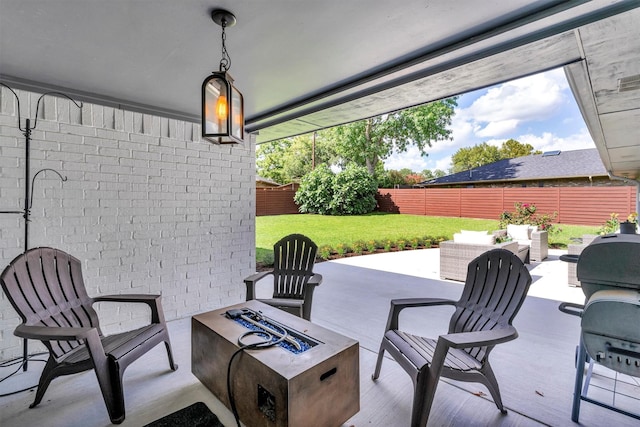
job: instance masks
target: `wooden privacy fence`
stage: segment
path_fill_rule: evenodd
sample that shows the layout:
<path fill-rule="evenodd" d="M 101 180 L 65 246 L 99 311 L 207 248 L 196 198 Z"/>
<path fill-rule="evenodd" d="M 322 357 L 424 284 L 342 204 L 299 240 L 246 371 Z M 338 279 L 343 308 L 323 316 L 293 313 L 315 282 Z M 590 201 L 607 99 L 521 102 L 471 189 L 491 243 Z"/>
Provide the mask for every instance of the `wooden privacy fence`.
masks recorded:
<path fill-rule="evenodd" d="M 380 211 L 387 212 L 431 216 L 441 216 L 498 219 L 503 211 L 513 211 L 515 202 L 535 204 L 539 213 L 550 213 L 557 212 L 556 222 L 583 225 L 602 225 L 612 212 L 619 213 L 622 219 L 635 210 L 636 198 L 636 186 L 600 186 L 596 187 L 536 187 L 433 189 L 378 189 L 377 198 Z M 298 213 L 298 208 L 293 199 L 295 189 L 260 189 L 256 190 L 256 216 Z"/>
<path fill-rule="evenodd" d="M 535 204 L 539 213 L 550 213 L 557 212 L 556 222 L 568 224 L 587 225 L 601 225 L 614 212 L 619 213 L 622 218 L 635 210 L 636 196 L 636 188 L 631 186 L 595 187 L 491 188 L 435 189 L 380 189 L 378 193 L 379 211 L 421 215 L 498 219 L 503 211 L 513 211 L 515 202 Z"/>
<path fill-rule="evenodd" d="M 284 188 L 280 187 L 274 188 L 256 188 L 256 215 L 259 216 L 293 214 L 299 213 L 298 207 L 294 201 L 294 197 L 296 190 L 290 187 Z"/>

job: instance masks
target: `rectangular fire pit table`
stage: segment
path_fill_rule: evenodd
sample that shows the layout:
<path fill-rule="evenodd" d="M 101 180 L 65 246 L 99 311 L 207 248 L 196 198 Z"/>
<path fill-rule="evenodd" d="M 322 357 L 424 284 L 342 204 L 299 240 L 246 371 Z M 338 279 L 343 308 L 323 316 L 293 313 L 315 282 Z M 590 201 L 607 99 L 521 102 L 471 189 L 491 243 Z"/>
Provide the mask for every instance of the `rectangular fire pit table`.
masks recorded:
<path fill-rule="evenodd" d="M 278 346 L 245 351 L 235 357 L 231 370 L 232 392 L 240 419 L 245 425 L 253 427 L 268 426 L 340 426 L 359 411 L 359 343 L 354 340 L 257 301 L 247 302 L 197 315 L 192 317 L 192 373 L 222 402 L 231 409 L 226 383 L 228 364 L 233 353 L 239 349 L 238 338 L 249 330 L 246 326 L 226 316 L 227 311 L 235 309 L 248 309 L 260 313 L 286 327 L 303 339 L 307 338 L 312 347 L 298 354 Z M 247 337 L 246 342 L 256 342 L 259 337 Z"/>

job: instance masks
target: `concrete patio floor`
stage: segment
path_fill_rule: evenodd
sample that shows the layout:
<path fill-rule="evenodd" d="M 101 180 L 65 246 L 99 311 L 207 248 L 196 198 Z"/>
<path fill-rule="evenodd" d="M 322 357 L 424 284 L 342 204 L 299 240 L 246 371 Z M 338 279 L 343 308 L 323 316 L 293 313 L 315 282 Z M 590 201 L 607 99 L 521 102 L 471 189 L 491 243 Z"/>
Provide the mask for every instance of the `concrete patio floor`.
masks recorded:
<path fill-rule="evenodd" d="M 584 298 L 580 289 L 568 287 L 566 265 L 557 258 L 562 251 L 551 251 L 549 260 L 529 266 L 534 282 L 514 324 L 521 335 L 517 340 L 497 346 L 490 357 L 509 414 L 502 416 L 482 385 L 445 380 L 440 382 L 428 426 L 568 426 L 575 425 L 570 418 L 574 376 L 574 356 L 580 330 L 579 319 L 559 312 L 558 301 L 581 302 Z M 315 293 L 312 320 L 318 324 L 358 340 L 360 345 L 361 410 L 344 426 L 408 426 L 413 392 L 410 378 L 392 359 L 384 359 L 380 378 L 375 382 L 370 379 L 388 313 L 389 301 L 394 298 L 434 296 L 458 299 L 463 283 L 439 280 L 437 248 L 348 258 L 316 264 L 316 271 L 324 275 L 324 282 Z M 124 380 L 127 417 L 122 426 L 141 426 L 197 401 L 203 401 L 218 416 L 225 426 L 235 425 L 232 415 L 190 372 L 190 318 L 168 323 L 179 370 L 174 373 L 169 370 L 163 346 L 159 346 L 128 368 Z M 5 427 L 34 425 L 51 426 L 105 426 L 110 425 L 93 371 L 54 380 L 41 404 L 33 409 L 28 409 L 35 393 L 25 392 L 0 399 L 0 425 Z M 434 337 L 445 332 L 451 309 L 446 307 L 404 310 L 400 326 L 409 331 Z M 629 426 L 638 425 L 638 421 L 583 401 L 579 423 L 586 426 L 607 425 Z M 21 373 L 0 384 L 0 394 L 35 384 L 43 364 L 33 362 L 27 373 Z M 598 366 L 592 383 L 606 386 L 612 373 Z M 618 395 L 616 403 L 631 411 L 640 412 L 639 402 Z M 640 398 L 640 388 L 622 385 L 629 396 Z M 590 387 L 599 399 L 611 398 L 611 393 Z"/>

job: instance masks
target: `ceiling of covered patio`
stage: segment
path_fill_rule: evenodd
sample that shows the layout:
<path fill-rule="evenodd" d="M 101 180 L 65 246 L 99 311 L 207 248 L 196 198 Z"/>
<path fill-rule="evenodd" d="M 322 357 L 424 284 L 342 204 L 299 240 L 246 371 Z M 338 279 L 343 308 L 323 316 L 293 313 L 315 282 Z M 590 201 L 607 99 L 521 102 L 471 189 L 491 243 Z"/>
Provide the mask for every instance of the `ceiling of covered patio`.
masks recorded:
<path fill-rule="evenodd" d="M 295 135 L 440 99 L 558 67 L 565 67 L 569 80 L 605 167 L 611 174 L 637 179 L 640 175 L 640 88 L 639 0 L 614 1 L 515 0 L 507 2 L 485 1 L 409 0 L 399 3 L 377 0 L 290 1 L 208 0 L 103 1 L 65 0 L 1 0 L 0 5 L 0 80 L 13 87 L 37 91 L 58 90 L 87 101 L 196 122 L 200 120 L 200 87 L 207 74 L 217 70 L 221 55 L 220 28 L 211 21 L 210 10 L 221 7 L 234 12 L 239 22 L 227 30 L 227 46 L 232 60 L 230 72 L 245 98 L 247 130 L 256 133 L 258 143 Z"/>

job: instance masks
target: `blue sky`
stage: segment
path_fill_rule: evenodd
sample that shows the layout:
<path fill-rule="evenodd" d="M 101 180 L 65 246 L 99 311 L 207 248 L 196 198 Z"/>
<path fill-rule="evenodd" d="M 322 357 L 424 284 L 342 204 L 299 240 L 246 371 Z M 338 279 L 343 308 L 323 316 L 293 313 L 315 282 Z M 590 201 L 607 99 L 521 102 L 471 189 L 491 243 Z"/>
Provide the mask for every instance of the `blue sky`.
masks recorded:
<path fill-rule="evenodd" d="M 595 147 L 592 139 L 583 120 L 562 69 L 557 69 L 462 95 L 458 100 L 458 104 L 451 126 L 453 140 L 434 143 L 432 147 L 427 149 L 428 157 L 422 157 L 414 145 L 407 152 L 393 155 L 385 161 L 385 169 L 396 169 L 409 168 L 416 172 L 426 169 L 441 169 L 447 172 L 451 165 L 451 156 L 460 148 L 469 147 L 486 142 L 492 145 L 501 146 L 503 142 L 511 138 L 515 139 L 522 143 L 530 143 L 535 149 L 543 151 L 558 150 L 565 151 Z"/>

